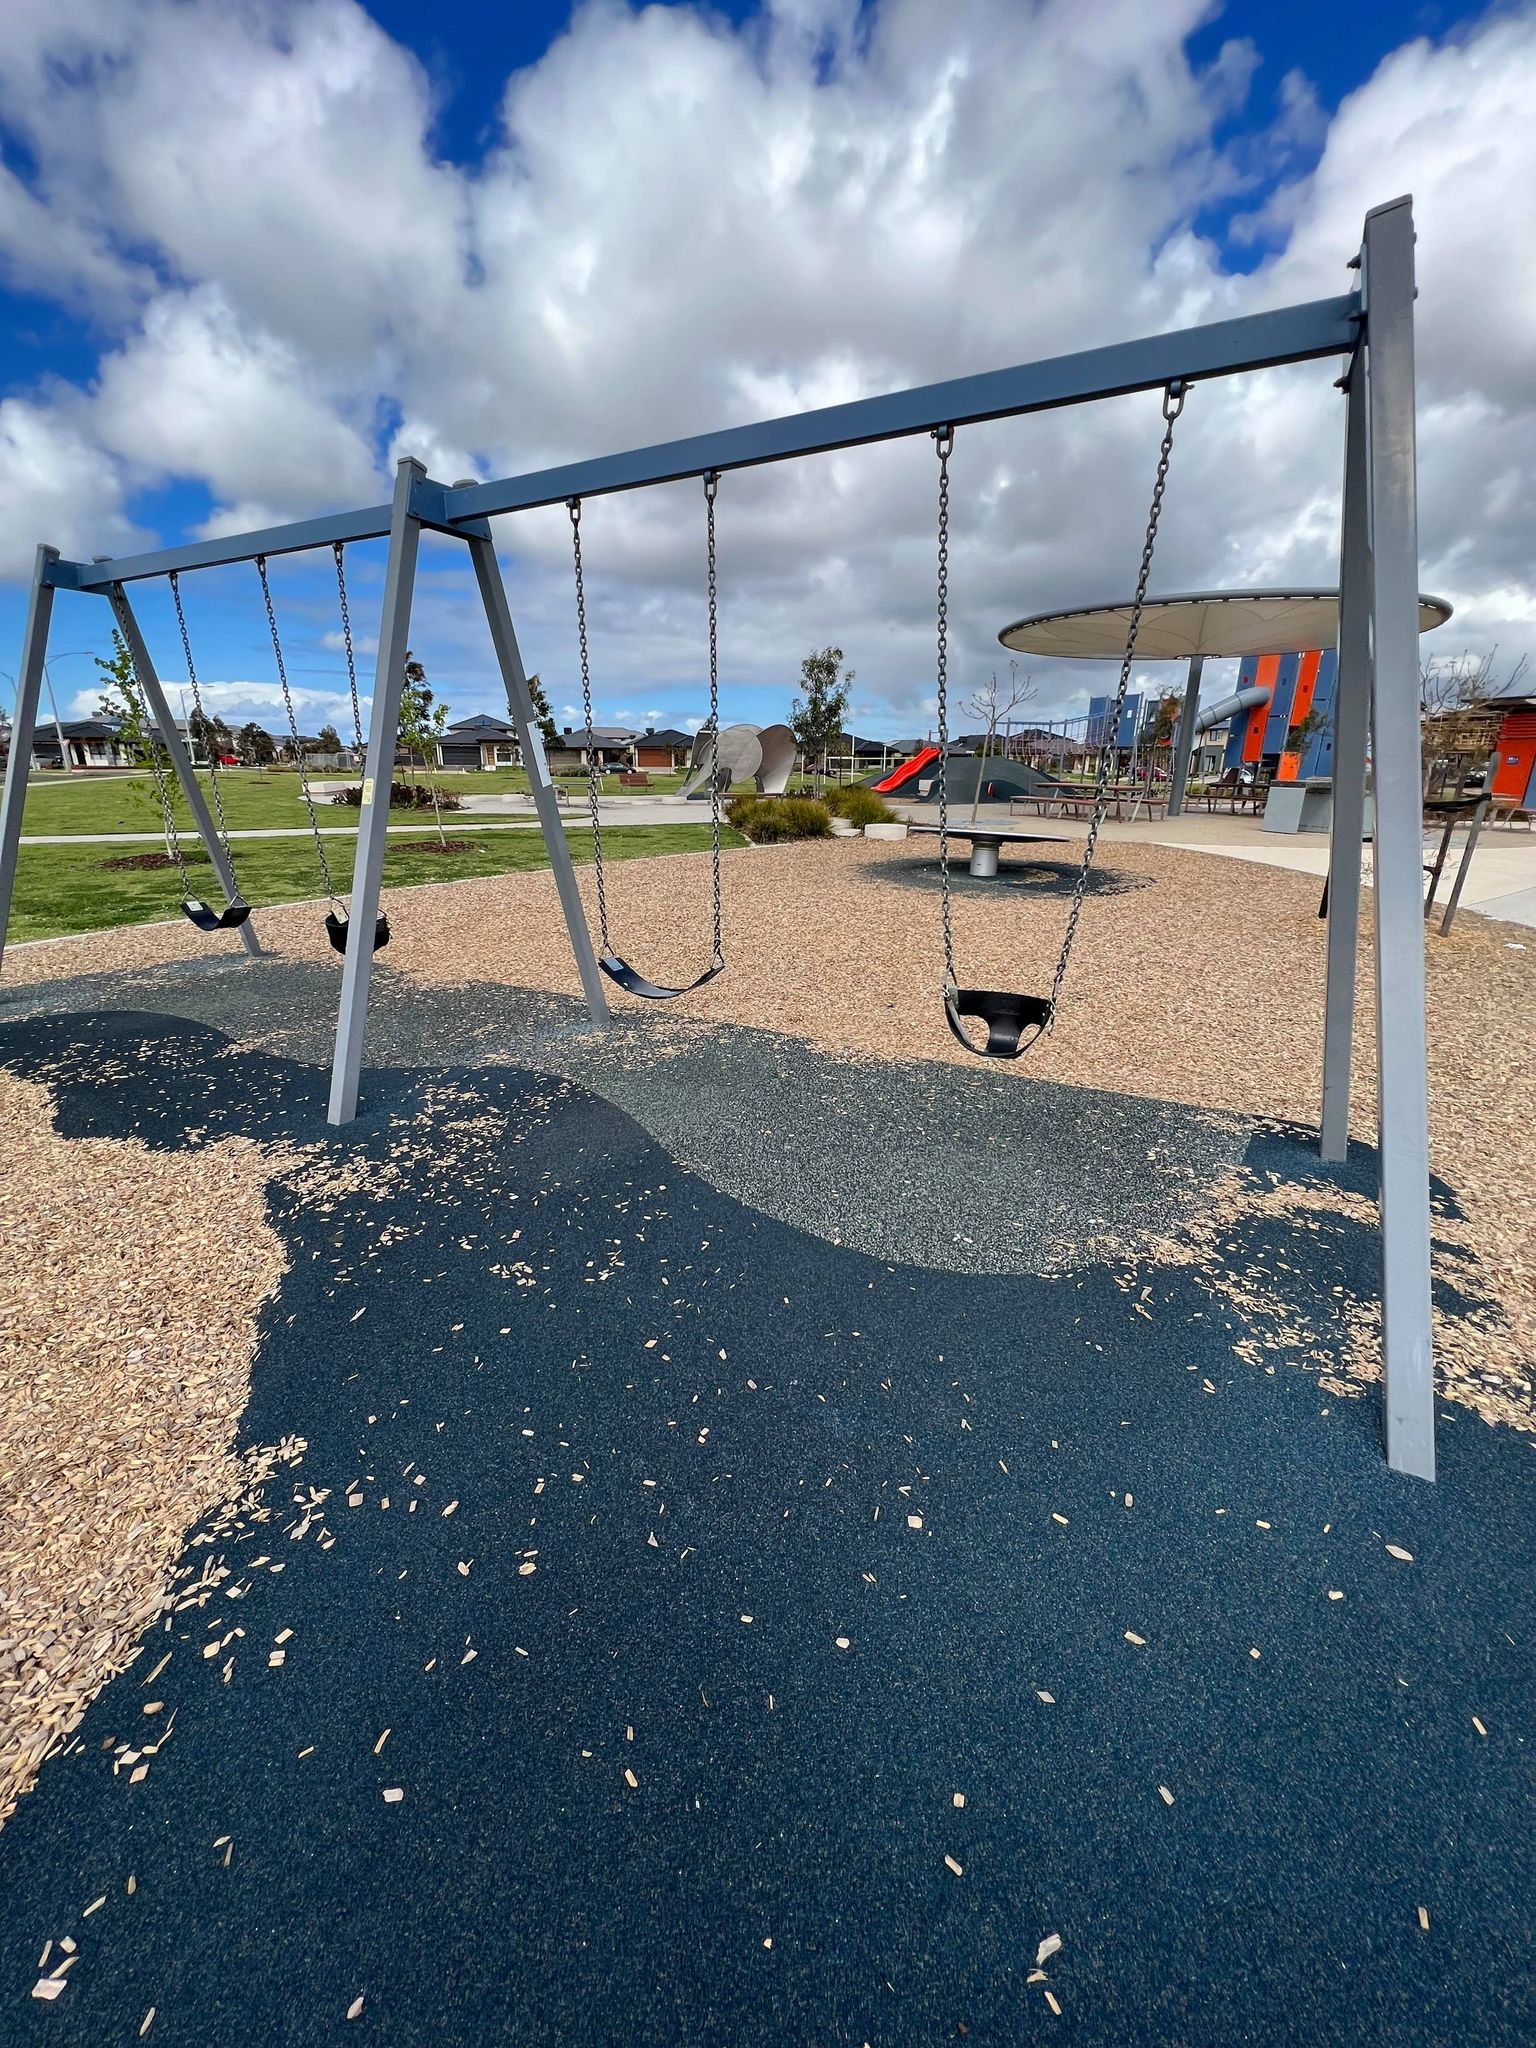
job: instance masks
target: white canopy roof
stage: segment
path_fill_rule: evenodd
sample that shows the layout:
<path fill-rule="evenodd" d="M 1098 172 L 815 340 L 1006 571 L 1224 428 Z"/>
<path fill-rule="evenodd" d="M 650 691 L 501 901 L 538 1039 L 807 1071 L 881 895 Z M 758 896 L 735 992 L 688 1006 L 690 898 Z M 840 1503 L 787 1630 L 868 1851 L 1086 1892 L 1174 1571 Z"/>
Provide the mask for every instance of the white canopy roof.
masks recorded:
<path fill-rule="evenodd" d="M 1290 591 L 1182 594 L 1145 600 L 1136 648 L 1137 660 L 1187 660 L 1197 655 L 1216 659 L 1303 651 L 1334 646 L 1337 636 L 1338 590 Z M 1123 659 L 1132 606 L 1123 602 L 1037 615 L 1008 625 L 999 635 L 1000 644 L 1016 652 L 1066 659 Z M 1452 606 L 1436 597 L 1421 594 L 1418 617 L 1421 634 L 1441 625 L 1451 616 Z"/>

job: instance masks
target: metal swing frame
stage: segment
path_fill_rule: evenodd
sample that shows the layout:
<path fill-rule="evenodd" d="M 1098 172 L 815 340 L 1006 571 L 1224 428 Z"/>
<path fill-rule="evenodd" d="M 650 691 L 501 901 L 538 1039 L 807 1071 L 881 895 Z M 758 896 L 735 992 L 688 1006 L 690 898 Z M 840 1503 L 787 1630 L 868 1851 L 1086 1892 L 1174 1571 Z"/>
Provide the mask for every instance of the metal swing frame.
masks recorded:
<path fill-rule="evenodd" d="M 1373 731 L 1380 1199 L 1386 1451 L 1393 1468 L 1432 1479 L 1434 1451 L 1424 944 L 1422 910 L 1416 521 L 1413 216 L 1406 196 L 1372 210 L 1365 219 L 1357 289 L 1343 295 L 502 479 L 446 486 L 409 458 L 399 464 L 391 503 L 115 560 L 69 561 L 42 545 L 35 560 L 0 820 L 0 946 L 8 920 L 49 624 L 60 591 L 107 596 L 137 654 L 142 645 L 124 590 L 135 579 L 387 536 L 389 549 L 329 1107 L 334 1125 L 355 1116 L 374 953 L 358 939 L 376 920 L 416 560 L 424 527 L 467 545 L 512 712 L 593 1024 L 610 1021 L 602 982 L 537 728 L 488 519 L 501 514 L 1027 413 L 1311 360 L 1343 359 L 1347 367 L 1339 648 L 1320 1153 L 1338 1160 L 1347 1152 L 1367 730 Z M 137 662 L 150 707 L 221 883 L 234 880 L 146 652 Z"/>

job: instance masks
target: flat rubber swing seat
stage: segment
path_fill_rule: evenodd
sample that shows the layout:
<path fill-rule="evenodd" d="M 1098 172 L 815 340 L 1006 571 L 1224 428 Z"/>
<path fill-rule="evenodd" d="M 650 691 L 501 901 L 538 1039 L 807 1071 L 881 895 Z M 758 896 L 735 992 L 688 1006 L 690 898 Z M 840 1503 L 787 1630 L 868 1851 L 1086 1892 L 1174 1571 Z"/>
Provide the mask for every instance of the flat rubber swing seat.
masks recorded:
<path fill-rule="evenodd" d="M 325 918 L 325 928 L 330 945 L 340 954 L 345 955 L 350 921 L 331 910 Z M 387 914 L 381 912 L 376 920 L 372 950 L 376 952 L 389 943 L 390 929 Z"/>
<path fill-rule="evenodd" d="M 234 929 L 243 924 L 250 915 L 250 905 L 239 899 L 232 902 L 221 912 L 198 899 L 188 898 L 181 902 L 182 912 L 196 928 L 206 933 Z"/>
<path fill-rule="evenodd" d="M 723 960 L 714 961 L 691 983 L 677 987 L 655 984 L 619 956 L 609 953 L 599 956 L 599 966 L 609 978 L 631 995 L 648 1000 L 667 1000 L 693 992 L 706 984 L 723 971 L 725 964 Z"/>
<path fill-rule="evenodd" d="M 971 1052 L 983 1057 L 1010 1060 L 1020 1057 L 1045 1030 L 1051 1019 L 1052 1006 L 1048 998 L 1012 992 L 958 988 L 951 984 L 946 987 L 944 999 L 947 1021 L 954 1036 Z M 965 1018 L 975 1018 L 988 1026 L 985 1044 L 975 1042 L 965 1028 Z"/>

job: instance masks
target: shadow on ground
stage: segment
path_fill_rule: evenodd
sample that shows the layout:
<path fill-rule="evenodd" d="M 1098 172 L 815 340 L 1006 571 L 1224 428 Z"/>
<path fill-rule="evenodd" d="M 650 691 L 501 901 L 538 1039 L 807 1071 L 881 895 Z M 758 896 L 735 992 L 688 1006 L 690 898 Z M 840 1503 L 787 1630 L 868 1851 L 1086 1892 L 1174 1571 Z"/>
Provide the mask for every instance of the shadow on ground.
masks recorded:
<path fill-rule="evenodd" d="M 504 1066 L 375 1069 L 366 1123 L 327 1135 L 316 1072 L 181 1019 L 123 1013 L 16 1020 L 0 1028 L 0 1060 L 54 1086 L 61 1131 L 176 1148 L 234 1134 L 323 1148 L 364 1185 L 317 1200 L 276 1179 L 270 1200 L 291 1268 L 264 1312 L 243 1443 L 304 1438 L 303 1460 L 267 1484 L 262 1518 L 187 1553 L 228 1568 L 101 1697 L 0 1837 L 0 2041 L 130 2041 L 153 2005 L 152 2043 L 825 2042 L 896 2048 L 956 2039 L 1188 2044 L 1522 2042 L 1531 2038 L 1531 1837 L 1521 1818 L 1531 1551 L 1526 1442 L 1454 1413 L 1433 1490 L 1384 1470 L 1371 1403 L 1328 1399 L 1309 1372 L 1240 1365 L 1206 1291 L 1181 1268 L 953 1273 L 880 1258 L 747 1208 L 683 1167 L 632 1117 L 567 1077 Z M 1370 1293 L 1375 1240 L 1347 1219 L 1302 1239 L 1259 1217 L 1232 1225 L 1232 1260 L 1287 1269 L 1308 1296 Z M 175 1736 L 139 1785 L 112 1771 L 112 1746 L 142 1730 L 143 1673 L 171 1650 L 155 1688 Z M 70 1933 L 81 1959 L 52 2006 L 29 2000 L 43 1941 Z M 1285 1137 L 1249 1133 L 1259 1171 L 1283 1170 Z"/>
<path fill-rule="evenodd" d="M 1081 851 L 1060 856 L 1040 852 L 1028 844 L 1003 848 L 996 877 L 974 877 L 968 873 L 969 846 L 965 842 L 965 829 L 958 820 L 953 831 L 958 835 L 951 849 L 951 887 L 957 899 L 968 895 L 1009 896 L 1022 892 L 1050 900 L 1071 900 L 1081 871 Z M 942 865 L 936 855 L 932 860 L 914 860 L 909 856 L 862 863 L 857 874 L 861 882 L 891 884 L 936 895 L 942 887 Z M 1152 876 L 1110 867 L 1099 861 L 1090 870 L 1086 890 L 1088 896 L 1113 896 L 1136 892 L 1153 886 Z"/>

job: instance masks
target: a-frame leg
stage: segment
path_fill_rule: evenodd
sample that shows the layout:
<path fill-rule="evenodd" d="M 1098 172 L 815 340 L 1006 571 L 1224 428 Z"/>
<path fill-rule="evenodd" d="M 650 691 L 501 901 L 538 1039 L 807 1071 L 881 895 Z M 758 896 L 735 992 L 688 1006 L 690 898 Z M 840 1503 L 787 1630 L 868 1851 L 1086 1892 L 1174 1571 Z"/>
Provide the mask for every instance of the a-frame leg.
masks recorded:
<path fill-rule="evenodd" d="M 152 659 L 122 584 L 113 584 L 107 592 L 116 621 L 128 647 L 137 677 L 164 747 L 226 899 L 233 902 L 240 894 L 229 856 L 218 833 L 184 743 L 172 715 Z M 248 955 L 259 956 L 262 950 L 250 916 L 234 929 Z"/>
<path fill-rule="evenodd" d="M 41 545 L 36 550 L 3 791 L 0 795 L 0 963 L 4 954 L 18 858 L 22 822 L 54 594 L 47 574 L 59 551 Z"/>
<path fill-rule="evenodd" d="M 331 1125 L 349 1123 L 357 1110 L 363 1042 L 371 985 L 375 933 L 390 812 L 390 798 L 421 524 L 412 507 L 413 488 L 427 474 L 420 463 L 405 457 L 398 463 L 393 500 L 382 619 L 372 701 L 328 1112 Z"/>
<path fill-rule="evenodd" d="M 550 775 L 494 545 L 488 530 L 466 537 L 512 717 L 592 1023 L 605 1028 L 612 1020 L 576 880 L 573 861 Z"/>

